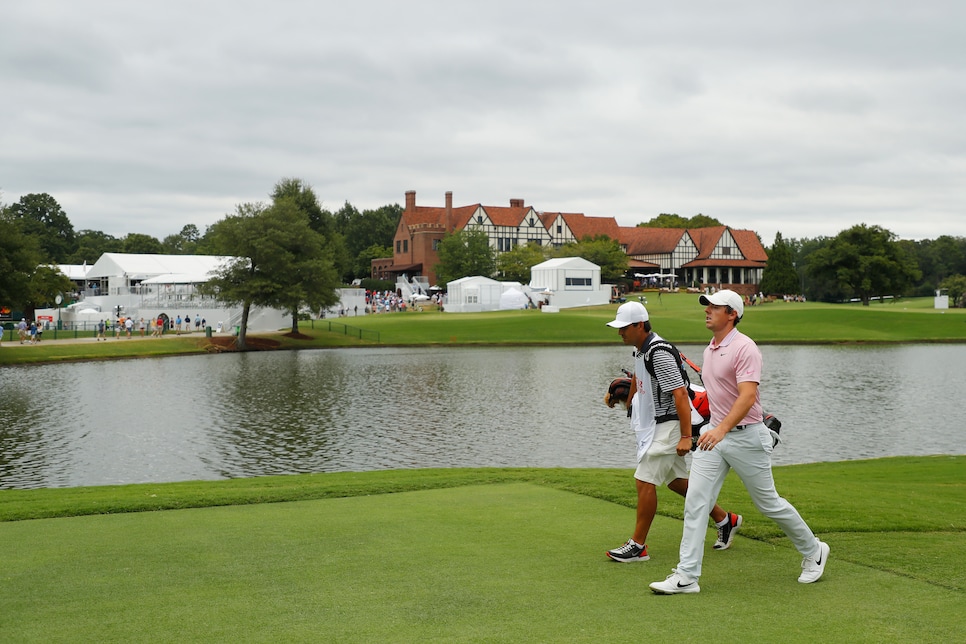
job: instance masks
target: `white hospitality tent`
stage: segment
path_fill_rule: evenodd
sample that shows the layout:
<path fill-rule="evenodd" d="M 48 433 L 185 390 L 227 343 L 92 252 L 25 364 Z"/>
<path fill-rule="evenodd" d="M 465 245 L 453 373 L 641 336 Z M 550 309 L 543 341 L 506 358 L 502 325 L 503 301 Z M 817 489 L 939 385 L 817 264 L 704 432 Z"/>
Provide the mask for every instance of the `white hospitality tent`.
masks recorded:
<path fill-rule="evenodd" d="M 531 276 L 530 289 L 550 305 L 552 310 L 606 304 L 610 301 L 611 290 L 609 285 L 601 285 L 601 272 L 599 266 L 579 257 L 552 258 L 531 268 Z"/>
<path fill-rule="evenodd" d="M 241 316 L 241 307 L 229 307 L 210 296 L 200 295 L 197 285 L 207 282 L 215 271 L 234 258 L 224 256 L 105 253 L 88 269 L 86 277 L 87 287 L 82 294 L 82 302 L 99 309 L 108 317 L 115 317 L 120 310 L 124 315 L 153 319 L 159 316 L 166 316 L 172 319 L 181 316 L 205 319 L 209 323 L 231 328 L 238 324 Z M 249 316 L 249 329 L 254 331 L 275 330 L 292 326 L 290 314 L 280 310 L 254 307 Z"/>
<path fill-rule="evenodd" d="M 196 283 L 207 281 L 211 273 L 233 258 L 223 256 L 104 253 L 90 269 L 86 277 L 89 282 L 98 282 L 97 291 L 94 295 L 123 295 L 129 293 L 131 288 L 146 280 L 166 275 L 190 276 L 196 278 Z"/>
<path fill-rule="evenodd" d="M 443 311 L 457 313 L 491 311 L 498 310 L 502 293 L 504 289 L 503 283 L 483 276 L 468 276 L 447 283 L 447 301 Z"/>

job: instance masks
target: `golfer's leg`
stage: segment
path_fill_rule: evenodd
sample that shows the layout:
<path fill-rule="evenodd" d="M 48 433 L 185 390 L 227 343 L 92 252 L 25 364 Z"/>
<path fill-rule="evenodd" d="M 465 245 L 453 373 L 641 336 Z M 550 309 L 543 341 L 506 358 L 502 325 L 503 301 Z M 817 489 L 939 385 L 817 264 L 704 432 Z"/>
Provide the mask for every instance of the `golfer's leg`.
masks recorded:
<path fill-rule="evenodd" d="M 753 425 L 738 433 L 731 433 L 736 443 L 740 443 L 741 448 L 729 453 L 729 462 L 743 483 L 756 507 L 762 514 L 771 519 L 783 530 L 798 551 L 805 557 L 814 554 L 818 546 L 818 540 L 795 508 L 777 493 L 771 467 L 771 437 L 764 425 Z"/>
<path fill-rule="evenodd" d="M 708 525 L 708 515 L 716 500 L 729 469 L 728 464 L 717 449 L 707 451 L 697 450 L 692 458 L 687 494 L 685 498 L 684 525 L 679 554 L 678 572 L 686 576 L 696 579 L 700 577 L 704 550 L 704 543 Z"/>

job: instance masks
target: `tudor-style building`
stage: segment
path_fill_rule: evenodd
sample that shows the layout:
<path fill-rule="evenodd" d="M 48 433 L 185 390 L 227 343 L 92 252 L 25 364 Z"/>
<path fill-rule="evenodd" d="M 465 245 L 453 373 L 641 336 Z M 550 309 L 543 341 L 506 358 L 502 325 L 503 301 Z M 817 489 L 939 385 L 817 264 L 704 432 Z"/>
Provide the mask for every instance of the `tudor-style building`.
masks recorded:
<path fill-rule="evenodd" d="M 618 241 L 629 258 L 629 271 L 674 273 L 679 284 L 731 288 L 746 295 L 756 292 L 768 256 L 754 231 L 732 229 L 726 226 L 696 229 L 677 229 L 620 227 L 614 217 L 589 217 L 580 213 L 540 212 L 525 204 L 523 199 L 510 199 L 509 207 L 474 205 L 454 207 L 452 192 L 446 192 L 444 207 L 417 206 L 415 191 L 407 191 L 406 206 L 396 230 L 393 242 L 394 257 L 372 260 L 372 274 L 375 278 L 393 280 L 402 275 L 412 278 L 418 276 L 430 284 L 436 284 L 435 266 L 438 262 L 438 244 L 446 234 L 465 229 L 479 229 L 486 233 L 493 249 L 500 253 L 528 243 L 559 247 L 567 243 L 604 235 Z"/>

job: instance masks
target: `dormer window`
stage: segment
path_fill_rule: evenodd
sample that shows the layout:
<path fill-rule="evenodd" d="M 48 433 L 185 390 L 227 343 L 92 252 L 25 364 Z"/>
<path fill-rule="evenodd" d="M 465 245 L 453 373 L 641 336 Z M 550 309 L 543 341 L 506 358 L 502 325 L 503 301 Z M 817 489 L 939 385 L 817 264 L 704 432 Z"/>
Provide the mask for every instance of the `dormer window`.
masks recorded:
<path fill-rule="evenodd" d="M 535 225 L 535 222 L 533 217 L 532 216 L 529 220 L 529 226 L 532 227 Z"/>
<path fill-rule="evenodd" d="M 483 217 L 482 215 L 478 215 L 478 223 L 482 225 L 483 223 Z"/>

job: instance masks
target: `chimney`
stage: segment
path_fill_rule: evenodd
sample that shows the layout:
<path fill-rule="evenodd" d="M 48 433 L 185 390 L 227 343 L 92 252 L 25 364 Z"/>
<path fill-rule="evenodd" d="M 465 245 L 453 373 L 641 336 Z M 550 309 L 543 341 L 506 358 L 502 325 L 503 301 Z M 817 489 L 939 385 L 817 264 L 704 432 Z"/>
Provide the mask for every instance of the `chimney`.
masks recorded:
<path fill-rule="evenodd" d="M 445 193 L 445 217 L 444 221 L 445 229 L 447 233 L 451 232 L 452 220 L 452 214 L 453 194 L 450 190 Z"/>
<path fill-rule="evenodd" d="M 416 193 L 413 189 L 405 193 L 406 202 L 405 211 L 414 211 L 416 204 Z"/>
<path fill-rule="evenodd" d="M 520 208 L 524 207 L 524 199 L 512 199 L 511 197 L 510 202 L 510 207 L 520 207 Z"/>

